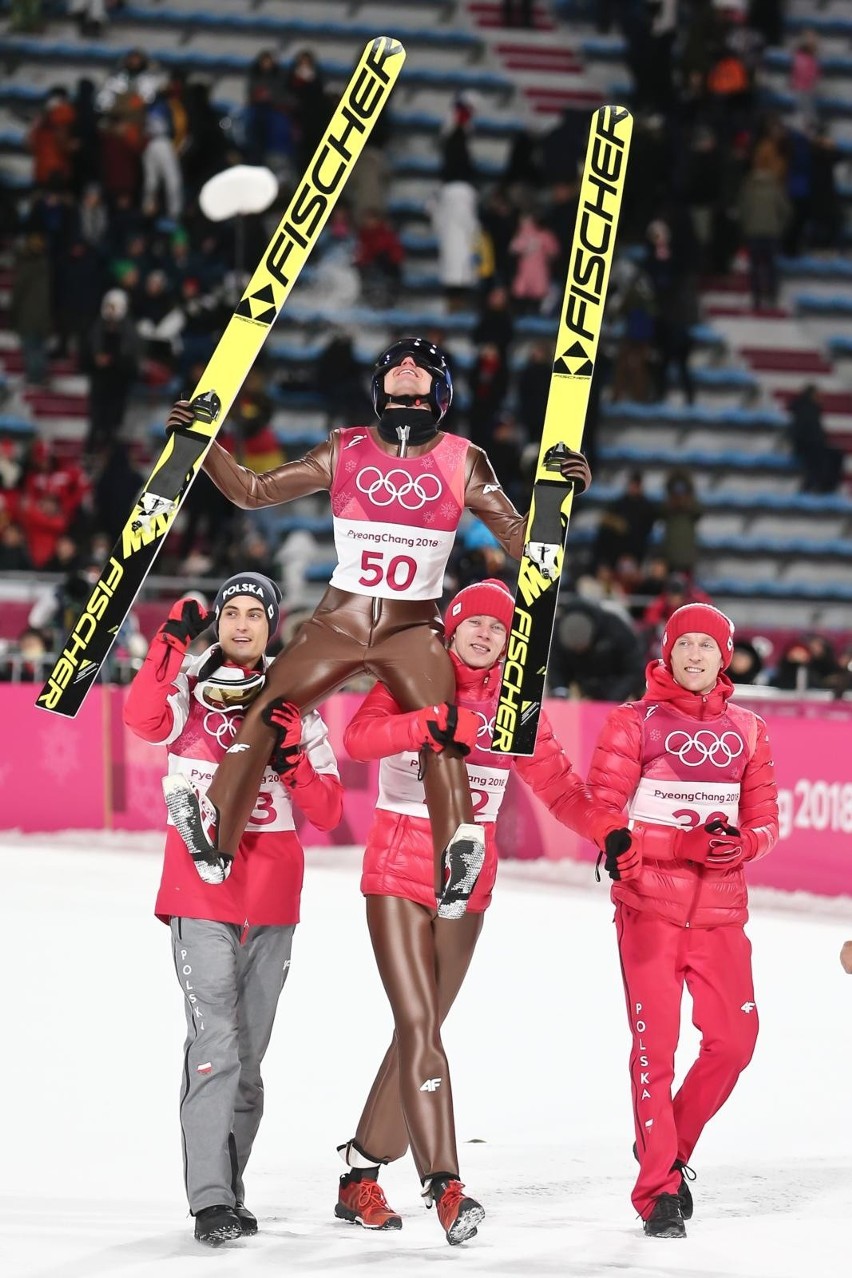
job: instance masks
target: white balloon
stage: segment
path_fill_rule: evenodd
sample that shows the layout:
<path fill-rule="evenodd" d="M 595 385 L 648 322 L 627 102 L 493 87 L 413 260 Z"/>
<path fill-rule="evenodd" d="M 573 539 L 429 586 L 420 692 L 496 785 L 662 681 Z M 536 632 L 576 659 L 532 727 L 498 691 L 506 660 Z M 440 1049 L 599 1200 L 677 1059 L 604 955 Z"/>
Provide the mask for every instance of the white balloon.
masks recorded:
<path fill-rule="evenodd" d="M 271 205 L 278 192 L 278 181 L 273 172 L 265 166 L 236 165 L 215 175 L 204 184 L 199 195 L 199 202 L 203 213 L 210 221 L 219 221 L 243 214 L 261 213 Z"/>

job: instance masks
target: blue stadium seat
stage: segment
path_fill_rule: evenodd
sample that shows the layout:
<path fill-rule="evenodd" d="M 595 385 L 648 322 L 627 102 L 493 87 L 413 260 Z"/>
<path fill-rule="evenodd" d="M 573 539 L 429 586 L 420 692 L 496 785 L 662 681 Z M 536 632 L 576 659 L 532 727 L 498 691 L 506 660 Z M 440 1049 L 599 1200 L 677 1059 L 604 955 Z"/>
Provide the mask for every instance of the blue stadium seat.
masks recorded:
<path fill-rule="evenodd" d="M 185 29 L 204 28 L 217 31 L 264 35 L 277 40 L 294 39 L 307 42 L 324 38 L 365 42 L 376 35 L 376 25 L 345 21 L 322 21 L 281 17 L 257 12 L 237 13 L 215 13 L 205 9 L 185 10 L 129 5 L 114 12 L 113 25 L 132 24 Z M 396 27 L 393 34 L 407 46 L 422 45 L 480 50 L 482 42 L 475 34 L 453 29 Z"/>
<path fill-rule="evenodd" d="M 833 515 L 848 516 L 850 508 L 849 498 L 842 494 L 821 495 L 796 493 L 738 492 L 709 492 L 700 491 L 698 496 L 702 506 L 706 511 L 801 515 Z M 623 486 L 596 481 L 583 499 L 584 506 L 603 506 L 623 496 Z M 658 490 L 648 489 L 648 496 L 657 501 L 662 500 L 663 493 Z"/>
<path fill-rule="evenodd" d="M 715 578 L 702 576 L 699 585 L 713 597 L 729 596 L 747 598 L 774 599 L 782 600 L 798 598 L 837 602 L 852 602 L 852 585 L 843 582 L 831 583 L 816 583 L 805 580 L 789 581 L 766 581 L 762 582 L 744 581 L 737 578 Z"/>
<path fill-rule="evenodd" d="M 777 410 L 767 409 L 714 408 L 706 405 L 687 406 L 670 403 L 652 403 L 617 402 L 602 405 L 602 415 L 607 418 L 634 421 L 646 421 L 662 424 L 677 424 L 685 426 L 700 426 L 715 425 L 746 430 L 761 428 L 781 429 L 787 426 L 787 417 Z"/>
<path fill-rule="evenodd" d="M 112 65 L 128 54 L 133 46 L 42 40 L 21 36 L 6 36 L 0 39 L 0 55 L 12 59 L 16 58 L 36 62 L 61 62 L 73 64 L 84 62 Z M 420 68 L 406 68 L 406 86 L 444 88 L 454 91 L 469 89 L 482 93 L 495 92 L 508 97 L 515 89 L 512 80 L 499 73 L 452 68 Z M 254 58 L 243 54 L 212 53 L 184 48 L 178 49 L 152 49 L 152 56 L 164 67 L 181 67 L 187 70 L 216 71 L 246 74 Z M 319 58 L 320 68 L 327 79 L 347 80 L 353 64 L 332 62 Z"/>
<path fill-rule="evenodd" d="M 776 454 L 748 454 L 730 450 L 709 453 L 697 450 L 644 447 L 629 445 L 609 445 L 598 449 L 599 460 L 609 464 L 681 466 L 697 470 L 722 468 L 738 471 L 771 471 L 781 473 L 793 473 L 796 468 L 792 458 Z"/>
<path fill-rule="evenodd" d="M 17 438 L 26 439 L 35 434 L 35 427 L 33 423 L 25 419 L 16 417 L 10 414 L 0 414 L 0 435 L 13 436 Z M 0 379 L 0 384 L 5 384 L 5 379 Z"/>
<path fill-rule="evenodd" d="M 796 294 L 793 299 L 796 309 L 801 312 L 814 315 L 834 315 L 847 316 L 852 315 L 852 297 L 845 294 L 826 296 L 814 294 Z"/>

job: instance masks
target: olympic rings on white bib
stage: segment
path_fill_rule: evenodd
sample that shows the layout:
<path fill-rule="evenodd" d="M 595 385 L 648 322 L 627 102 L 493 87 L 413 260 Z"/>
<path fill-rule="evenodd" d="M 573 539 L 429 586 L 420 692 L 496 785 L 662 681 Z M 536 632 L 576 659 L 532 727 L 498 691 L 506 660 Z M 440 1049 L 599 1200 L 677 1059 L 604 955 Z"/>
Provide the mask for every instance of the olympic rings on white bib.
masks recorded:
<path fill-rule="evenodd" d="M 678 758 L 683 765 L 689 767 L 697 767 L 709 762 L 713 766 L 723 768 L 728 766 L 741 755 L 745 747 L 742 739 L 736 732 L 727 731 L 719 735 L 708 729 L 700 729 L 693 735 L 683 730 L 670 732 L 665 741 L 665 750 Z"/>
<path fill-rule="evenodd" d="M 212 711 L 205 714 L 203 725 L 205 732 L 214 737 L 221 748 L 227 749 L 237 734 L 238 729 L 243 720 L 243 716 Z"/>
<path fill-rule="evenodd" d="M 441 496 L 443 489 L 440 479 L 433 474 L 425 473 L 419 476 L 411 476 L 402 469 L 394 469 L 383 475 L 377 467 L 370 466 L 360 471 L 356 478 L 356 487 L 376 506 L 385 507 L 396 501 L 406 510 L 412 511 L 421 509 L 427 502 L 436 500 Z"/>

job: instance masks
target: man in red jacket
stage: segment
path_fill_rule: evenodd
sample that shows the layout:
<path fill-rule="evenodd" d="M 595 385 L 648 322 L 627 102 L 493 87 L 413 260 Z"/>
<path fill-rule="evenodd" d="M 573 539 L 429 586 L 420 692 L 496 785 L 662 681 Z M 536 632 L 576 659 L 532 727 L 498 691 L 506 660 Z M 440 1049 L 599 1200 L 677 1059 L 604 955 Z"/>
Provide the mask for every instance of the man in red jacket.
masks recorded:
<path fill-rule="evenodd" d="M 170 926 L 176 972 L 184 994 L 187 1025 L 180 1106 L 186 1187 L 197 1240 L 214 1246 L 257 1230 L 257 1219 L 245 1208 L 243 1175 L 262 1116 L 264 1093 L 260 1067 L 270 1039 L 278 1000 L 289 970 L 292 939 L 298 919 L 305 858 L 294 824 L 292 800 L 319 830 L 335 827 L 342 812 L 342 788 L 325 725 L 316 711 L 301 718 L 295 706 L 274 706 L 271 722 L 279 733 L 236 857 L 218 872 L 205 861 L 194 863 L 178 830 L 170 822 L 155 915 Z M 219 761 L 236 737 L 245 709 L 264 686 L 268 661 L 263 653 L 278 627 L 281 593 L 272 581 L 258 573 L 244 571 L 224 582 L 217 593 L 211 618 L 193 599 L 179 599 L 156 635 L 128 694 L 124 716 L 126 724 L 143 739 L 167 746 L 170 776 L 182 775 L 202 797 Z M 189 643 L 212 623 L 216 642 L 198 656 L 188 654 Z"/>
<path fill-rule="evenodd" d="M 632 1040 L 630 1069 L 639 1174 L 631 1197 L 650 1237 L 685 1237 L 684 1221 L 692 1216 L 692 1198 L 683 1174 L 704 1126 L 724 1103 L 753 1054 L 758 1028 L 751 965 L 751 947 L 743 928 L 748 916 L 744 864 L 770 852 L 778 837 L 777 791 L 766 725 L 755 713 L 729 702 L 735 688 L 724 673 L 733 652 L 733 623 L 710 604 L 681 606 L 668 620 L 662 641 L 662 660 L 648 665 L 645 697 L 612 710 L 600 734 L 588 778 L 592 796 L 617 814 L 627 808 L 632 838 L 619 854 L 607 858 Z M 673 1100 L 672 1087 L 684 982 L 693 1000 L 693 1020 L 702 1035 L 699 1055 Z"/>
<path fill-rule="evenodd" d="M 390 1209 L 377 1179 L 380 1166 L 403 1156 L 410 1145 L 428 1206 L 436 1203 L 438 1217 L 451 1245 L 472 1237 L 485 1214 L 479 1202 L 465 1195 L 459 1173 L 449 1069 L 439 1030 L 467 974 L 497 874 L 496 820 L 512 768 L 560 821 L 601 846 L 608 846 L 610 830 L 626 841 L 621 818 L 594 806 L 543 715 L 533 757 L 515 758 L 489 752 L 504 654 L 513 611 L 513 595 L 495 578 L 464 588 L 451 603 L 445 615 L 445 631 L 456 682 L 455 739 L 463 743 L 475 817 L 485 837 L 485 860 L 463 916 L 452 924 L 438 915 L 433 870 L 431 830 L 422 777 L 421 750 L 427 720 L 436 719 L 441 706 L 405 714 L 383 684 L 376 684 L 348 726 L 344 741 L 349 754 L 359 760 L 380 759 L 378 809 L 366 846 L 361 887 L 367 902 L 367 920 L 378 969 L 392 1008 L 396 1031 L 373 1085 L 353 1139 L 338 1148 L 349 1169 L 341 1178 L 336 1216 L 373 1229 L 400 1229 L 402 1219 Z"/>

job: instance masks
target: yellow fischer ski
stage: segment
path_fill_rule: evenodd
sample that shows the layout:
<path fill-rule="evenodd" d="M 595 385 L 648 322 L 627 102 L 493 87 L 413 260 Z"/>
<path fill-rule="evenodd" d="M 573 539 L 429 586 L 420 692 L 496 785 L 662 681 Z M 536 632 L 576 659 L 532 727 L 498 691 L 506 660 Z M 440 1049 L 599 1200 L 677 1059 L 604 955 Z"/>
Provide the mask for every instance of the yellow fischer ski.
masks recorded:
<path fill-rule="evenodd" d="M 589 400 L 622 199 L 633 121 L 625 107 L 606 105 L 593 113 L 570 259 L 524 549 L 516 591 L 513 620 L 504 667 L 491 748 L 498 753 L 530 755 L 534 752 L 551 644 L 565 544 L 572 503 L 572 488 L 561 478 L 559 463 L 565 448 L 579 449 Z"/>
<path fill-rule="evenodd" d="M 39 707 L 71 718 L 77 713 L 122 626 L 214 438 L 318 238 L 398 78 L 406 57 L 403 45 L 392 37 L 380 36 L 368 42 L 325 133 L 191 398 L 198 417 L 191 427 L 171 432 L 85 607 L 74 626 L 35 704 Z"/>

